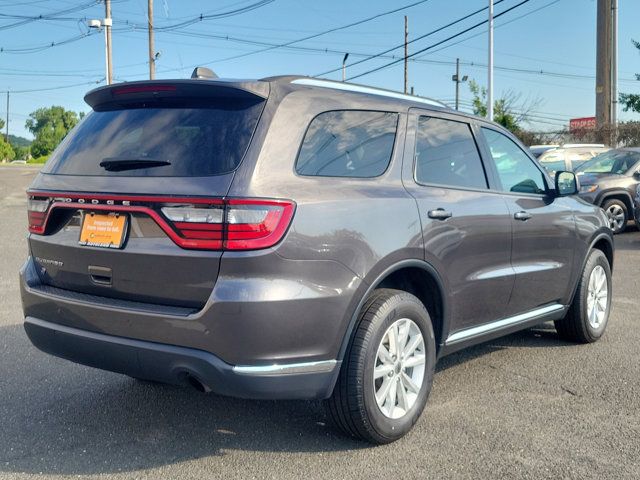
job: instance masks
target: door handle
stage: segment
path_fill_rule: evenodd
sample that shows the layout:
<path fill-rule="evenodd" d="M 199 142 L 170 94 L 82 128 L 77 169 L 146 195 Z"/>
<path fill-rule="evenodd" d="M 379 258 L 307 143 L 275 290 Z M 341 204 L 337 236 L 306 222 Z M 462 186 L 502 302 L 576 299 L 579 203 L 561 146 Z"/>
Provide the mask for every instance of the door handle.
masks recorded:
<path fill-rule="evenodd" d="M 532 218 L 532 214 L 529 213 L 524 211 L 519 211 L 521 212 L 516 212 L 514 215 L 514 219 L 522 221 L 526 221 Z"/>
<path fill-rule="evenodd" d="M 439 208 L 437 209 L 428 211 L 428 217 L 432 219 L 445 220 L 451 217 L 452 217 L 452 212 L 444 210 L 445 209 Z"/>

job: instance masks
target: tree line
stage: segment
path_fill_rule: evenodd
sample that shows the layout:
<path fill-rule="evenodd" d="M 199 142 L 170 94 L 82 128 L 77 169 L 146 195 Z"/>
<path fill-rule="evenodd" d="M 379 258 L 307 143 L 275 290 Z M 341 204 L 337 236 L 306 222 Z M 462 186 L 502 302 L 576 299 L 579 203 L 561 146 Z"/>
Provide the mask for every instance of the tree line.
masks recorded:
<path fill-rule="evenodd" d="M 16 159 L 32 161 L 36 163 L 43 163 L 72 128 L 84 117 L 84 113 L 67 110 L 60 106 L 53 106 L 40 108 L 31 113 L 24 126 L 34 135 L 34 139 L 29 146 L 19 141 L 20 137 L 10 137 L 8 142 L 4 136 L 0 137 L 0 160 L 7 161 Z M 5 122 L 0 119 L 0 131 L 4 128 Z"/>

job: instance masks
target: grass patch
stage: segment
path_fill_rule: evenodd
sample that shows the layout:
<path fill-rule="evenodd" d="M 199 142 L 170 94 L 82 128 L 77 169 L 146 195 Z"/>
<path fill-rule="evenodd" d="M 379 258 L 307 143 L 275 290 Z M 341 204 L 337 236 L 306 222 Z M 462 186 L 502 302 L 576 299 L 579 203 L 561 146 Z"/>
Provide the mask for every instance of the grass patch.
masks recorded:
<path fill-rule="evenodd" d="M 46 156 L 41 156 L 36 158 L 32 158 L 27 161 L 28 164 L 45 164 L 49 157 L 48 155 L 44 155 Z"/>

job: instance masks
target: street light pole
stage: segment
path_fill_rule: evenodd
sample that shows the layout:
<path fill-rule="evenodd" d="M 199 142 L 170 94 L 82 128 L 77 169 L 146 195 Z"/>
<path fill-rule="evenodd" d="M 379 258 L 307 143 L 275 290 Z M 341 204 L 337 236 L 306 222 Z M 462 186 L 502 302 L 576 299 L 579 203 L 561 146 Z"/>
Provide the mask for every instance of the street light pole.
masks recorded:
<path fill-rule="evenodd" d="M 110 52 L 107 29 L 107 24 L 111 26 L 111 18 L 106 18 L 102 20 L 96 19 L 89 20 L 87 24 L 89 28 L 94 28 L 100 31 L 101 29 L 104 30 L 105 45 L 105 80 L 108 85 L 112 83 L 112 78 L 110 60 Z"/>
<path fill-rule="evenodd" d="M 106 56 L 107 70 L 106 79 L 108 85 L 112 84 L 113 80 L 112 55 L 112 51 L 111 30 L 112 26 L 111 9 L 111 0 L 105 0 L 105 18 L 103 24 L 105 31 L 105 38 Z"/>
<path fill-rule="evenodd" d="M 493 50 L 494 44 L 494 40 L 493 35 L 494 31 L 493 0 L 489 0 L 489 20 L 488 25 L 489 29 L 488 42 L 488 74 L 487 97 L 487 118 L 492 122 L 494 117 L 493 92 L 493 70 L 494 54 Z"/>
<path fill-rule="evenodd" d="M 456 60 L 456 73 L 452 76 L 452 80 L 456 83 L 455 94 L 455 109 L 459 111 L 459 89 L 460 83 L 466 82 L 468 80 L 468 76 L 466 75 L 460 78 L 460 62 L 458 57 Z"/>

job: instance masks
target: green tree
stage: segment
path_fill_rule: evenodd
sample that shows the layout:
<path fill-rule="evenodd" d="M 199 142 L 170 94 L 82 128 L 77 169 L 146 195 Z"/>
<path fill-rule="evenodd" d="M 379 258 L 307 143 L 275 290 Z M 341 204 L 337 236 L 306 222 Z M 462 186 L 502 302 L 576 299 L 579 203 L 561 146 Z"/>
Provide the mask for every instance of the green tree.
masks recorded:
<path fill-rule="evenodd" d="M 516 114 L 513 110 L 513 105 L 519 98 L 510 92 L 502 97 L 494 101 L 494 121 L 502 125 L 513 133 L 517 133 L 520 129 L 520 123 L 523 118 L 523 114 Z M 468 85 L 473 96 L 473 111 L 475 115 L 486 117 L 487 113 L 486 99 L 487 93 L 486 88 L 481 86 L 474 80 L 470 80 Z"/>
<path fill-rule="evenodd" d="M 0 161 L 6 162 L 12 160 L 15 156 L 14 151 L 10 144 L 5 141 L 4 136 L 0 137 Z"/>
<path fill-rule="evenodd" d="M 34 140 L 31 146 L 31 152 L 34 157 L 38 157 L 48 155 L 53 151 L 66 135 L 78 122 L 78 113 L 66 110 L 60 106 L 53 106 L 48 108 L 41 108 L 31 113 L 29 118 L 26 122 L 26 127 L 34 136 Z"/>
<path fill-rule="evenodd" d="M 22 160 L 26 160 L 29 155 L 30 151 L 30 147 L 26 146 L 11 144 L 12 149 L 13 147 L 14 154 L 14 158 L 17 159 Z"/>
<path fill-rule="evenodd" d="M 619 97 L 619 101 L 623 106 L 624 111 L 631 111 L 640 113 L 640 94 L 621 93 Z M 640 42 L 632 40 L 633 45 L 640 51 Z M 640 74 L 636 74 L 636 79 L 640 81 Z"/>

